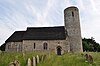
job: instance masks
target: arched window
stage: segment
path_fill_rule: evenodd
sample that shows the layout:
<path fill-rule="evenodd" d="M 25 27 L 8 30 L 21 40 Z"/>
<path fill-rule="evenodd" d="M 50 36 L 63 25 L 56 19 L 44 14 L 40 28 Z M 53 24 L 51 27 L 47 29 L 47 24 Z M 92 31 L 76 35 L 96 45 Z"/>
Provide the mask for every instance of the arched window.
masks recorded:
<path fill-rule="evenodd" d="M 47 50 L 48 46 L 48 44 L 46 43 L 43 44 L 43 49 L 46 50 Z"/>

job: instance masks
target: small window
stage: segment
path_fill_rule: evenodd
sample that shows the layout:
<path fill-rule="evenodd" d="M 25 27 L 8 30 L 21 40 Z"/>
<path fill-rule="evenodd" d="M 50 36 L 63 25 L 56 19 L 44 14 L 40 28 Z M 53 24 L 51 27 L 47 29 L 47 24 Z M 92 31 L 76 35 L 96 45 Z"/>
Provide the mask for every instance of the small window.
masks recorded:
<path fill-rule="evenodd" d="M 74 17 L 74 12 L 72 12 L 72 16 Z"/>
<path fill-rule="evenodd" d="M 47 50 L 48 46 L 47 42 L 46 44 L 45 42 L 43 45 L 44 50 Z"/>
<path fill-rule="evenodd" d="M 34 50 L 36 48 L 36 44 L 34 42 Z"/>

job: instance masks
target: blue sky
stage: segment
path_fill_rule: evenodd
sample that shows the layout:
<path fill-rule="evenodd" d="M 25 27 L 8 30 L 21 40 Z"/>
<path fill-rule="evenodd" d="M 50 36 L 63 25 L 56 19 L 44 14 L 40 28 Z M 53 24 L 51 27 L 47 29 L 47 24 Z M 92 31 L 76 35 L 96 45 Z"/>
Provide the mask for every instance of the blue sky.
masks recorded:
<path fill-rule="evenodd" d="M 81 27 L 82 37 L 91 38 L 89 37 L 94 37 L 96 41 L 100 43 L 100 24 L 99 26 L 100 22 L 100 1 L 98 0 L 93 1 L 95 0 L 0 0 L 0 45 L 5 42 L 6 39 L 15 31 L 27 30 L 25 29 L 28 27 L 36 27 L 53 26 L 63 26 L 64 24 L 64 19 L 63 10 L 68 7 L 71 6 L 75 6 L 79 8 L 80 12 L 80 17 Z"/>

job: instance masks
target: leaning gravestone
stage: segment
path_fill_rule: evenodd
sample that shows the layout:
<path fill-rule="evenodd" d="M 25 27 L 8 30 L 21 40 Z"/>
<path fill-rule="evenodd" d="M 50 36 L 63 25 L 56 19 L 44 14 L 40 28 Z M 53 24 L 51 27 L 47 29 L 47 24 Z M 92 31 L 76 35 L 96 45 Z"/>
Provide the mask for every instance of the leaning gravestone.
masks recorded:
<path fill-rule="evenodd" d="M 13 62 L 10 62 L 8 66 L 15 66 L 17 65 Z"/>
<path fill-rule="evenodd" d="M 16 61 L 10 62 L 8 66 L 20 66 L 20 64 L 18 60 L 14 60 Z"/>
<path fill-rule="evenodd" d="M 8 66 L 16 66 L 14 62 L 10 62 Z"/>
<path fill-rule="evenodd" d="M 45 60 L 44 59 L 44 55 L 41 56 L 41 61 Z"/>
<path fill-rule="evenodd" d="M 36 59 L 37 57 L 37 63 L 39 63 L 39 56 L 37 54 Z"/>
<path fill-rule="evenodd" d="M 32 64 L 30 63 L 32 63 L 30 58 L 28 58 L 27 65 L 28 66 L 32 66 Z"/>
<path fill-rule="evenodd" d="M 14 61 L 15 65 L 16 66 L 20 66 L 20 64 L 18 60 L 16 60 Z"/>
<path fill-rule="evenodd" d="M 85 55 L 86 59 L 86 63 L 88 60 L 88 54 Z"/>
<path fill-rule="evenodd" d="M 46 57 L 46 55 L 42 55 L 41 61 L 45 61 L 44 60 Z"/>
<path fill-rule="evenodd" d="M 33 66 L 36 66 L 36 59 L 33 55 Z"/>
<path fill-rule="evenodd" d="M 93 59 L 92 55 L 89 55 L 88 61 L 91 63 L 93 63 Z"/>

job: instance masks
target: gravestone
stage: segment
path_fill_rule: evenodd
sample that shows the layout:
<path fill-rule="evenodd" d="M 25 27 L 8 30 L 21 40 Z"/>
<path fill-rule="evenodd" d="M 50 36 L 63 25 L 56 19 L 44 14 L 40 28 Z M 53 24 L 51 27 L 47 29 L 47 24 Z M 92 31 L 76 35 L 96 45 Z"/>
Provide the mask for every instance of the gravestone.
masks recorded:
<path fill-rule="evenodd" d="M 41 57 L 41 61 L 43 61 L 43 54 Z"/>
<path fill-rule="evenodd" d="M 27 65 L 28 66 L 32 66 L 32 63 L 30 58 L 28 58 Z"/>
<path fill-rule="evenodd" d="M 8 66 L 20 66 L 20 64 L 18 60 L 14 60 L 16 61 L 10 62 Z"/>
<path fill-rule="evenodd" d="M 44 61 L 46 57 L 46 55 L 42 55 L 41 57 L 41 61 Z"/>
<path fill-rule="evenodd" d="M 16 66 L 14 62 L 10 62 L 8 66 Z"/>
<path fill-rule="evenodd" d="M 33 55 L 33 66 L 36 66 L 36 59 Z"/>
<path fill-rule="evenodd" d="M 88 61 L 91 63 L 93 63 L 93 59 L 92 55 L 89 55 L 88 57 Z"/>
<path fill-rule="evenodd" d="M 44 61 L 45 57 L 45 55 L 42 55 L 41 60 L 42 61 Z"/>
<path fill-rule="evenodd" d="M 86 61 L 88 61 L 88 54 L 85 55 Z"/>
<path fill-rule="evenodd" d="M 16 66 L 20 66 L 20 64 L 18 60 L 15 60 L 14 62 Z"/>
<path fill-rule="evenodd" d="M 39 63 L 39 56 L 37 54 L 36 59 L 37 59 L 37 63 Z"/>

